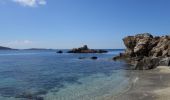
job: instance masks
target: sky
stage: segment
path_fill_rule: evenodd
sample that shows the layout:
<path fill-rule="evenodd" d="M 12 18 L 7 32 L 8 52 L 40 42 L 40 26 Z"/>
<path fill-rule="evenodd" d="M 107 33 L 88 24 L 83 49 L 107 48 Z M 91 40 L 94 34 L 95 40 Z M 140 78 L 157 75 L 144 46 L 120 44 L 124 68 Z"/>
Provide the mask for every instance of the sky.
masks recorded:
<path fill-rule="evenodd" d="M 170 35 L 170 0 L 0 0 L 0 45 L 9 47 L 22 49 L 25 48 L 43 48 L 68 49 L 81 46 L 87 44 L 91 48 L 98 48 L 103 49 L 107 48 L 112 49 L 124 48 L 124 45 L 122 41 L 122 38 L 129 35 L 135 35 L 133 34 L 148 32 L 154 35 Z"/>

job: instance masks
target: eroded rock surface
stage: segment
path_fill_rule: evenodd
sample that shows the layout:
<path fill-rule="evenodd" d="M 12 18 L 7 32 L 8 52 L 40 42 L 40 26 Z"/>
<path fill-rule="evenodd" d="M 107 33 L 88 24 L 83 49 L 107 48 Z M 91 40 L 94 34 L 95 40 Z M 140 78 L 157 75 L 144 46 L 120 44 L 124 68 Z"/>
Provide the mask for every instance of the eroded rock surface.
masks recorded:
<path fill-rule="evenodd" d="M 135 69 L 150 69 L 154 68 L 159 65 L 163 65 L 170 66 L 169 60 L 170 58 L 170 36 L 155 36 L 155 37 L 148 33 L 141 33 L 143 34 L 138 34 L 134 36 L 128 36 L 123 39 L 124 43 L 126 47 L 125 53 L 113 58 L 115 60 L 120 59 L 124 59 L 129 60 L 134 66 L 135 64 Z"/>

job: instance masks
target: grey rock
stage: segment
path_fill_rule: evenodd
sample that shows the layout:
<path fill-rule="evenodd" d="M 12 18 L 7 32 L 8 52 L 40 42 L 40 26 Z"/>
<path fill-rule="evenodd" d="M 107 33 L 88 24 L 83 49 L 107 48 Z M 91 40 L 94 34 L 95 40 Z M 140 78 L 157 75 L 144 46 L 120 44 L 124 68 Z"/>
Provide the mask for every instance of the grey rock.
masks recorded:
<path fill-rule="evenodd" d="M 138 61 L 135 67 L 135 69 L 140 70 L 146 70 L 156 68 L 159 64 L 159 62 L 160 58 L 154 57 L 146 57 L 142 59 L 143 60 Z"/>

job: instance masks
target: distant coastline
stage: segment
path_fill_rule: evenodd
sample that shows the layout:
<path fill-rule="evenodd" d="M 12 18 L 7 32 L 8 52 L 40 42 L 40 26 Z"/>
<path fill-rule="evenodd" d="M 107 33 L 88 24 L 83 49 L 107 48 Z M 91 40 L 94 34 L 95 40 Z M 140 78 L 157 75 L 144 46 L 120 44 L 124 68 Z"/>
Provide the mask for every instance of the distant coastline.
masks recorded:
<path fill-rule="evenodd" d="M 70 49 L 57 49 L 49 48 L 51 49 L 45 48 L 35 48 L 21 49 L 17 49 L 9 47 L 4 46 L 0 46 L 0 50 L 72 50 Z M 108 48 L 110 49 L 100 49 L 103 50 L 117 50 L 115 51 L 119 50 L 117 51 L 122 50 L 126 50 L 122 48 L 117 48 L 119 49 L 115 48 L 117 49 L 112 49 Z M 96 50 L 100 50 L 98 49 L 93 49 Z"/>
<path fill-rule="evenodd" d="M 10 48 L 8 47 L 0 46 L 0 50 L 18 50 L 16 49 Z"/>

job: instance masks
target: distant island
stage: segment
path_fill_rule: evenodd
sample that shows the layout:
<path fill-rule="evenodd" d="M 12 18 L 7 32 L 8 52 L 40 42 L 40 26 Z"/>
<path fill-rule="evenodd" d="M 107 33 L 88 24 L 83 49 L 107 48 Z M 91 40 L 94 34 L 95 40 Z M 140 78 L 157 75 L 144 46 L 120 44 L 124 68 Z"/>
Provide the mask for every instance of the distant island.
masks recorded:
<path fill-rule="evenodd" d="M 0 50 L 55 50 L 57 49 L 52 49 L 40 48 L 34 48 L 22 49 L 16 49 L 8 47 L 2 46 L 0 46 Z"/>
<path fill-rule="evenodd" d="M 25 50 L 54 50 L 56 49 L 52 49 L 40 48 L 30 48 L 28 49 L 22 49 Z"/>
<path fill-rule="evenodd" d="M 70 53 L 107 53 L 109 51 L 103 50 L 99 49 L 101 50 L 91 49 L 89 49 L 87 45 L 83 45 L 85 46 L 78 48 L 74 48 L 71 50 L 67 52 Z"/>

